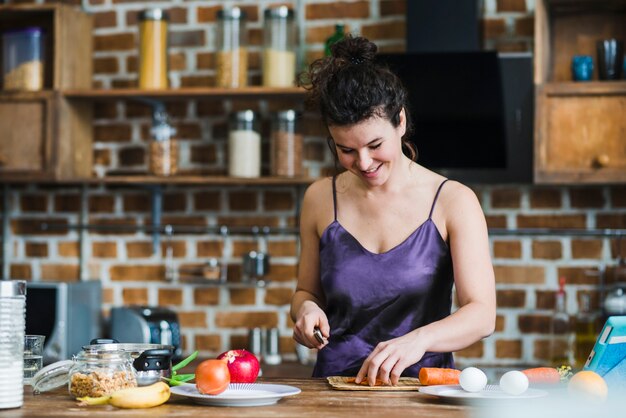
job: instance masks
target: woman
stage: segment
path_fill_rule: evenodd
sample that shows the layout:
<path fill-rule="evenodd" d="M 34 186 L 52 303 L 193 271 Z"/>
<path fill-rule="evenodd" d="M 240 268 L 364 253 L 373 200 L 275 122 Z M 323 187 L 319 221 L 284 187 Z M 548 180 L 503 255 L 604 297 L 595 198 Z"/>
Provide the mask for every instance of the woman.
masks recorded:
<path fill-rule="evenodd" d="M 297 287 L 291 306 L 295 340 L 306 347 L 319 349 L 314 376 L 344 375 L 356 376 L 356 383 L 366 380 L 372 386 L 378 378 L 384 383 L 397 384 L 401 375 L 417 376 L 421 367 L 454 367 L 451 351 L 460 350 L 491 334 L 495 324 L 495 289 L 493 268 L 490 259 L 486 224 L 478 199 L 469 188 L 441 176 L 417 164 L 410 146 L 404 138 L 409 128 L 406 91 L 395 74 L 374 62 L 376 46 L 364 38 L 348 37 L 332 46 L 333 56 L 314 62 L 307 75 L 311 98 L 318 106 L 330 134 L 329 142 L 338 162 L 346 171 L 336 176 L 317 181 L 306 190 L 301 213 L 301 254 Z M 450 314 L 453 283 L 456 287 L 459 309 Z M 322 337 L 316 340 L 315 329 L 321 330 Z"/>

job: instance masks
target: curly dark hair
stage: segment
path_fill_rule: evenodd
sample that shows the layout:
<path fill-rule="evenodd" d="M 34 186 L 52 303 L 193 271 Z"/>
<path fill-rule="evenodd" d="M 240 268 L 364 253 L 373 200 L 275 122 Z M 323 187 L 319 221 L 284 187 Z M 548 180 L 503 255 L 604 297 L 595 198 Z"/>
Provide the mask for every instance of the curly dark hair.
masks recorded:
<path fill-rule="evenodd" d="M 414 161 L 418 155 L 414 146 L 407 138 L 412 130 L 408 106 L 408 94 L 400 79 L 387 67 L 374 61 L 378 47 L 366 38 L 348 35 L 331 46 L 331 56 L 314 61 L 307 70 L 298 77 L 298 84 L 309 91 L 307 102 L 309 106 L 318 108 L 326 126 L 349 126 L 376 116 L 386 119 L 395 127 L 400 125 L 400 111 L 405 108 L 406 122 L 406 132 L 402 139 L 403 152 Z M 330 137 L 329 144 L 334 154 L 336 152 Z"/>

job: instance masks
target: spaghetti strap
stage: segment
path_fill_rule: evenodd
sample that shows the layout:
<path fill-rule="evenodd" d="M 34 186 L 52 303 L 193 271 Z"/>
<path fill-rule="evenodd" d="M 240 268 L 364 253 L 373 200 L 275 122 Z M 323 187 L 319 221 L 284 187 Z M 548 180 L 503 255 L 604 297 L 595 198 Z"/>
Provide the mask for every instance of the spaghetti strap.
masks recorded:
<path fill-rule="evenodd" d="M 333 176 L 332 181 L 333 200 L 334 216 L 334 221 L 337 221 L 337 211 L 336 192 L 336 176 Z"/>
<path fill-rule="evenodd" d="M 438 188 L 432 204 L 431 209 L 429 214 L 428 219 L 431 219 L 438 197 L 443 186 L 449 179 L 445 179 L 439 186 Z"/>

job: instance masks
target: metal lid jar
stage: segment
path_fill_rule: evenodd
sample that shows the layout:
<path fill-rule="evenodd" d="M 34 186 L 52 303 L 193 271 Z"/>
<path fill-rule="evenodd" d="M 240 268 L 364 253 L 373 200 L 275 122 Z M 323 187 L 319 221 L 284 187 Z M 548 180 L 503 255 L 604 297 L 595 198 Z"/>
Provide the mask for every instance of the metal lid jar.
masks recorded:
<path fill-rule="evenodd" d="M 256 114 L 251 110 L 244 110 L 233 114 L 231 118 L 230 125 L 228 145 L 229 165 L 229 175 L 235 177 L 260 177 L 261 171 L 261 137 L 257 127 Z"/>
<path fill-rule="evenodd" d="M 271 174 L 275 176 L 295 177 L 302 175 L 303 141 L 303 137 L 297 130 L 296 122 L 297 114 L 295 110 L 278 111 L 274 116 L 272 121 L 270 149 L 270 158 Z"/>
<path fill-rule="evenodd" d="M 42 29 L 38 27 L 30 27 L 21 29 L 5 31 L 2 35 L 2 54 L 3 76 L 3 86 L 4 90 L 30 91 L 38 91 L 43 89 L 44 85 L 44 37 Z"/>
<path fill-rule="evenodd" d="M 167 13 L 161 9 L 155 8 L 142 11 L 139 15 L 139 88 L 144 89 L 164 89 L 168 88 L 168 25 L 169 17 Z"/>
<path fill-rule="evenodd" d="M 263 62 L 262 69 L 263 86 L 270 87 L 286 87 L 293 86 L 296 72 L 296 54 L 295 50 L 296 42 L 296 30 L 294 22 L 294 12 L 286 6 L 279 6 L 279 7 L 266 10 L 264 14 L 264 42 L 262 62 Z"/>
<path fill-rule="evenodd" d="M 217 28 L 216 39 L 217 43 L 216 64 L 216 86 L 230 88 L 243 87 L 247 86 L 248 58 L 246 22 L 246 13 L 237 7 L 218 10 L 217 17 Z"/>
<path fill-rule="evenodd" d="M 97 397 L 106 395 L 118 390 L 131 387 L 137 387 L 137 382 L 135 372 L 132 365 L 133 361 L 129 352 L 120 350 L 115 351 L 107 350 L 82 350 L 74 359 L 74 364 L 69 371 L 69 382 L 68 387 L 70 395 L 77 398 L 86 396 L 93 397 Z"/>

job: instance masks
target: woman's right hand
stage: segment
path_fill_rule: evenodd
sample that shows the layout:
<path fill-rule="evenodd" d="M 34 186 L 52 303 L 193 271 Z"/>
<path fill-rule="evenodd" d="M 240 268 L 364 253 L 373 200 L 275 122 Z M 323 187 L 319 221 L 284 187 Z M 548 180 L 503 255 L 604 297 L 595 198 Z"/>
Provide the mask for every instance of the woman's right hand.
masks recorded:
<path fill-rule="evenodd" d="M 297 320 L 294 326 L 294 339 L 299 343 L 309 348 L 314 348 L 321 349 L 328 343 L 328 339 L 330 335 L 330 329 L 327 317 L 323 310 L 316 304 L 311 301 L 306 301 L 302 306 L 297 316 Z M 321 332 L 324 340 L 321 344 L 315 336 L 314 332 L 317 327 Z"/>

